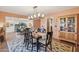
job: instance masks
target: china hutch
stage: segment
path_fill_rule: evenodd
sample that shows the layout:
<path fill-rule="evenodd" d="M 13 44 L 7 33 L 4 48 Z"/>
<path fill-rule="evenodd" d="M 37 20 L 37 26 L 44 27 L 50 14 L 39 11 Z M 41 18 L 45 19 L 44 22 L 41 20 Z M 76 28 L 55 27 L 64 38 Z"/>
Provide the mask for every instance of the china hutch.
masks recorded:
<path fill-rule="evenodd" d="M 55 51 L 62 52 L 75 52 L 79 51 L 79 14 L 75 14 L 77 15 L 70 15 L 58 17 L 59 23 L 59 30 L 58 34 L 59 32 L 59 36 L 58 40 L 54 40 L 53 43 L 53 48 Z"/>

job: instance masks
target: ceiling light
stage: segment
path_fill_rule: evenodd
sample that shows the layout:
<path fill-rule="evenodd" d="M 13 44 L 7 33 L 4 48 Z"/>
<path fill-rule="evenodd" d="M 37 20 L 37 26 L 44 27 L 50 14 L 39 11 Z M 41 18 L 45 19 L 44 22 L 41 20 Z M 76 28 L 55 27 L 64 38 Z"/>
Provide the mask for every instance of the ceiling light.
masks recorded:
<path fill-rule="evenodd" d="M 32 15 L 27 18 L 32 20 L 33 18 L 33 20 L 36 19 L 40 19 L 45 17 L 45 14 L 38 12 L 37 11 L 37 6 L 34 6 L 33 8 L 34 12 L 33 15 Z"/>

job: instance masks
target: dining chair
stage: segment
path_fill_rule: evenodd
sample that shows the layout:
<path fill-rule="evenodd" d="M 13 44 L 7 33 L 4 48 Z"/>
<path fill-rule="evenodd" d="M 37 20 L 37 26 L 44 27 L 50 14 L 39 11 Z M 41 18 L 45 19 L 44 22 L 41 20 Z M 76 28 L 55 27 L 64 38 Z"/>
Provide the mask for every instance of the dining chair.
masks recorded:
<path fill-rule="evenodd" d="M 31 41 L 32 39 L 31 44 L 32 44 L 31 51 L 33 51 L 33 49 L 36 45 L 37 48 L 36 50 L 37 52 L 41 51 L 41 49 L 40 51 L 41 47 L 43 47 L 45 52 L 48 50 L 46 49 L 50 49 L 52 52 L 52 32 L 47 32 L 46 36 L 44 37 L 47 37 L 43 39 L 42 36 L 38 37 L 39 38 L 36 38 L 31 35 Z M 37 39 L 36 40 L 36 41 L 33 40 Z"/>
<path fill-rule="evenodd" d="M 51 52 L 52 50 L 52 32 L 47 32 L 46 37 L 45 39 L 40 38 L 39 43 L 40 41 L 40 46 L 38 47 L 43 47 L 45 49 L 45 53 L 46 52 L 48 48 Z"/>
<path fill-rule="evenodd" d="M 2 44 L 5 40 L 4 41 L 4 36 L 2 36 L 4 35 L 0 36 L 0 43 L 2 46 Z"/>
<path fill-rule="evenodd" d="M 26 48 L 27 46 L 27 50 L 28 50 L 30 37 L 30 33 L 29 28 L 26 28 L 24 31 L 24 43 Z"/>
<path fill-rule="evenodd" d="M 32 36 L 32 42 L 31 40 L 32 46 L 31 50 L 32 52 L 35 46 L 36 48 L 37 53 L 39 49 L 39 43 L 40 45 L 39 40 L 41 37 L 41 36 L 37 38 L 36 38 Z"/>

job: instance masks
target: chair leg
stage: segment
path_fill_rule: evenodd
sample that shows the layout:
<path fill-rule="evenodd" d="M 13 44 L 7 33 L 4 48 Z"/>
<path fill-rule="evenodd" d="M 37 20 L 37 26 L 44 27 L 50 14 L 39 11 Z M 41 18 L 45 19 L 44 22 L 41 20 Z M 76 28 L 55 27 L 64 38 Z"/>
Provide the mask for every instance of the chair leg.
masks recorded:
<path fill-rule="evenodd" d="M 32 47 L 31 51 L 33 51 L 33 38 L 32 41 Z"/>
<path fill-rule="evenodd" d="M 50 49 L 52 52 L 52 43 L 50 43 Z"/>
<path fill-rule="evenodd" d="M 27 42 L 25 41 L 24 40 L 25 48 L 27 46 Z"/>
<path fill-rule="evenodd" d="M 50 39 L 50 49 L 52 52 L 52 36 Z"/>
<path fill-rule="evenodd" d="M 28 51 L 29 43 L 29 42 L 27 42 L 27 49 Z"/>
<path fill-rule="evenodd" d="M 31 51 L 33 51 L 33 45 L 32 43 L 32 47 Z"/>
<path fill-rule="evenodd" d="M 47 49 L 47 43 L 48 35 L 46 39 L 45 51 L 46 53 Z"/>
<path fill-rule="evenodd" d="M 38 51 L 38 47 L 39 49 L 38 44 L 38 38 L 37 40 L 37 44 L 36 42 L 37 46 L 37 53 Z"/>
<path fill-rule="evenodd" d="M 47 52 L 47 46 L 45 46 L 45 52 Z"/>

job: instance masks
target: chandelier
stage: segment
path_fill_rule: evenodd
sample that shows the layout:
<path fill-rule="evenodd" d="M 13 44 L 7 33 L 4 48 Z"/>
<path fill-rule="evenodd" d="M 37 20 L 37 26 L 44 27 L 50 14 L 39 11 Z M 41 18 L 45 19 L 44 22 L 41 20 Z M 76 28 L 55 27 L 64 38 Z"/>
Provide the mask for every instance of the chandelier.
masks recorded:
<path fill-rule="evenodd" d="M 31 16 L 28 16 L 28 19 L 32 20 L 37 19 L 42 19 L 46 16 L 44 15 L 46 14 L 38 12 L 37 7 L 38 9 L 38 6 L 34 6 L 33 8 L 34 12 Z"/>

